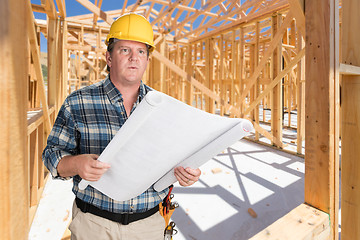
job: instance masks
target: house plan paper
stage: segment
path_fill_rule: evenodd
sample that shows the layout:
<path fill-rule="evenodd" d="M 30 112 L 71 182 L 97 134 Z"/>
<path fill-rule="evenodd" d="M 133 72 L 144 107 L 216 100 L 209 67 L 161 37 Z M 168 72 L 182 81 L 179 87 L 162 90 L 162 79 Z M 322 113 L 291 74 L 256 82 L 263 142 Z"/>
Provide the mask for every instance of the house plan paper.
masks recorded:
<path fill-rule="evenodd" d="M 111 167 L 97 182 L 91 182 L 82 180 L 79 185 L 79 189 L 85 189 L 89 184 L 111 198 L 118 201 L 125 201 L 137 196 L 153 186 L 156 191 L 161 191 L 177 181 L 173 173 L 175 167 L 180 166 L 196 169 L 229 146 L 250 133 L 253 129 L 251 122 L 247 120 L 238 118 L 230 118 L 208 113 L 188 105 L 167 95 L 157 91 L 150 91 L 144 98 L 99 157 L 99 161 L 111 163 Z"/>

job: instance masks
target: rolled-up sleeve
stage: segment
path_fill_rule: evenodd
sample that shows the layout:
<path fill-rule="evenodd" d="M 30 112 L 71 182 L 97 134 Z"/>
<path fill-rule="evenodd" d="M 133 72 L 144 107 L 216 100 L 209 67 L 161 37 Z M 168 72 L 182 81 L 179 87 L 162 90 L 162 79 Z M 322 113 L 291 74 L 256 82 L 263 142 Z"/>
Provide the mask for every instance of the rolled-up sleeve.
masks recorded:
<path fill-rule="evenodd" d="M 57 166 L 62 158 L 68 155 L 74 155 L 78 154 L 77 138 L 79 134 L 78 133 L 76 124 L 71 114 L 70 107 L 66 99 L 59 112 L 53 127 L 48 137 L 47 141 L 47 145 L 43 152 L 42 157 L 44 164 L 50 172 L 53 178 L 61 179 L 66 180 L 71 178 L 69 177 L 65 178 L 60 176 L 57 170 Z"/>

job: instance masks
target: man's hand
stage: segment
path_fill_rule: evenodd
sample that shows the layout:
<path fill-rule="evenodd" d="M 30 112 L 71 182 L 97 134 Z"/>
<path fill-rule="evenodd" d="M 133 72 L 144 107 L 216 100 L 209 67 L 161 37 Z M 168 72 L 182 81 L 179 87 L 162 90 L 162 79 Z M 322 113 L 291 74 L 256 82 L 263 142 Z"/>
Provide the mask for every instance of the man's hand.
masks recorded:
<path fill-rule="evenodd" d="M 71 156 L 66 156 L 60 160 L 57 169 L 60 176 L 64 177 L 68 177 L 78 175 L 83 179 L 90 181 L 95 181 L 99 180 L 102 175 L 110 168 L 110 164 L 98 161 L 98 155 L 92 154 L 81 154 L 83 155 Z"/>
<path fill-rule="evenodd" d="M 201 174 L 201 170 L 198 168 L 199 169 L 194 169 L 188 168 L 184 169 L 183 167 L 178 167 L 174 169 L 174 174 L 178 181 L 181 186 L 190 186 L 196 182 L 197 182 Z"/>

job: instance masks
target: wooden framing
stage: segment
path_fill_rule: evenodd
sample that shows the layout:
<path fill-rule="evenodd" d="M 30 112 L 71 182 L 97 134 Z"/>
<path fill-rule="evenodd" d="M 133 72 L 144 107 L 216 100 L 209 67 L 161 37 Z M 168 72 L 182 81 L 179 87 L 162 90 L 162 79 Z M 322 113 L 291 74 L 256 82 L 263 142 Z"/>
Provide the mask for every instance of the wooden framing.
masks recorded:
<path fill-rule="evenodd" d="M 359 170 L 360 172 L 359 155 L 360 151 L 358 147 L 360 143 L 359 136 L 360 132 L 359 127 L 360 105 L 360 46 L 359 48 L 360 35 L 359 31 L 353 31 L 360 28 L 360 17 L 357 12 L 360 8 L 359 1 L 350 0 L 342 2 L 343 13 L 348 13 L 342 15 L 342 37 L 341 42 L 342 46 L 341 67 L 342 72 L 341 97 L 341 128 L 342 132 L 341 143 L 342 150 L 341 171 L 341 217 L 342 221 L 341 226 L 341 239 L 345 240 L 352 239 L 360 239 L 360 207 L 359 209 L 360 199 L 359 192 L 356 190 L 360 183 Z"/>
<path fill-rule="evenodd" d="M 359 224 L 359 199 L 356 188 L 359 183 L 359 166 L 356 156 L 360 155 L 357 147 L 359 103 L 360 51 L 358 45 L 359 33 L 353 29 L 360 28 L 357 11 L 360 7 L 358 1 L 352 0 L 341 3 L 343 37 L 339 45 L 339 1 L 335 0 L 314 1 L 296 0 L 241 1 L 225 0 L 198 1 L 202 8 L 196 9 L 196 1 L 174 1 L 154 0 L 138 1 L 130 6 L 126 0 L 121 9 L 106 12 L 100 9 L 103 1 L 76 0 L 89 10 L 89 14 L 67 17 L 64 0 L 43 1 L 38 5 L 26 0 L 26 6 L 15 0 L 5 2 L 0 9 L 3 18 L 1 31 L 24 25 L 25 37 L 10 31 L 10 36 L 1 38 L 2 43 L 3 79 L 6 90 L 2 95 L 1 105 L 5 112 L 1 141 L 3 149 L 9 153 L 2 163 L 1 170 L 24 171 L 22 176 L 15 174 L 26 188 L 11 192 L 14 183 L 8 172 L 2 172 L 3 202 L 7 204 L 4 211 L 7 220 L 14 210 L 9 203 L 12 198 L 21 203 L 14 216 L 25 216 L 25 225 L 32 220 L 47 175 L 41 162 L 41 153 L 58 109 L 66 96 L 72 91 L 93 83 L 106 76 L 105 46 L 103 42 L 114 19 L 125 12 L 133 11 L 143 15 L 150 20 L 154 28 L 156 48 L 151 57 L 151 62 L 143 80 L 147 84 L 180 100 L 209 112 L 234 117 L 242 117 L 252 120 L 256 132 L 251 140 L 290 151 L 301 156 L 306 153 L 305 194 L 305 203 L 253 238 L 256 239 L 285 239 L 286 231 L 278 232 L 284 224 L 290 224 L 292 230 L 305 225 L 292 222 L 294 217 L 311 218 L 314 208 L 321 210 L 316 224 L 308 226 L 301 239 L 337 239 L 339 191 L 339 175 L 340 95 L 339 73 L 342 78 L 342 116 L 342 199 L 343 239 L 360 239 L 358 228 L 351 228 L 353 222 Z M 47 38 L 48 45 L 47 62 L 48 71 L 47 86 L 41 70 L 40 33 Z M 291 143 L 285 143 L 282 132 L 284 127 L 297 129 L 297 139 Z M 2 217 L 2 232 L 10 234 L 17 229 L 12 220 L 8 222 Z M 16 73 L 6 48 L 10 56 L 20 58 L 23 68 Z M 45 13 L 48 20 L 35 20 L 31 11 Z M 7 150 L 15 148 L 19 165 L 14 166 L 10 159 L 14 156 Z M 19 50 L 13 43 L 13 39 L 26 40 Z M 21 230 L 15 239 L 22 239 L 27 234 Z M 12 19 L 11 11 L 16 11 L 18 19 Z M 17 198 L 13 194 L 26 195 L 24 199 Z M 339 46 L 342 52 L 341 65 L 339 61 Z M 18 82 L 25 82 L 18 88 L 14 87 Z M 14 129 L 15 134 L 11 134 L 5 129 Z M 29 117 L 26 129 L 26 109 Z M 8 102 L 9 97 L 20 100 Z M 266 130 L 266 125 L 271 125 L 271 131 Z M 297 125 L 292 124 L 296 114 Z M 305 151 L 302 145 L 305 139 Z M 327 213 L 331 222 L 327 221 Z"/>
<path fill-rule="evenodd" d="M 306 36 L 307 40 L 306 45 L 306 98 L 305 102 L 306 106 L 305 112 L 306 116 L 305 127 L 305 164 L 306 168 L 305 183 L 305 202 L 330 214 L 331 228 L 333 239 L 337 239 L 338 226 L 339 192 L 339 102 L 339 87 L 338 66 L 339 66 L 338 43 L 335 36 L 339 36 L 338 2 L 335 0 L 327 0 L 322 2 L 306 1 L 307 11 L 305 12 L 306 20 Z M 314 32 L 313 29 L 319 29 Z"/>
<path fill-rule="evenodd" d="M 288 239 L 305 240 L 309 239 L 324 240 L 328 240 L 330 233 L 330 227 L 328 217 L 329 216 L 325 213 L 305 204 L 301 204 L 286 215 L 272 224 L 264 230 L 254 236 L 249 240 L 263 240 Z"/>
<path fill-rule="evenodd" d="M 27 22 L 28 9 L 21 0 L 6 0 L 0 2 L 0 17 L 1 21 L 0 26 L 0 43 L 1 47 L 0 52 L 0 77 L 1 81 L 0 96 L 1 121 L 0 128 L 0 147 L 2 155 L 0 163 L 0 178 L 1 184 L 0 188 L 1 192 L 0 201 L 0 234 L 2 239 L 26 239 L 28 235 L 29 225 L 29 191 L 27 151 L 26 124 L 27 98 L 29 47 L 27 32 L 28 27 Z"/>

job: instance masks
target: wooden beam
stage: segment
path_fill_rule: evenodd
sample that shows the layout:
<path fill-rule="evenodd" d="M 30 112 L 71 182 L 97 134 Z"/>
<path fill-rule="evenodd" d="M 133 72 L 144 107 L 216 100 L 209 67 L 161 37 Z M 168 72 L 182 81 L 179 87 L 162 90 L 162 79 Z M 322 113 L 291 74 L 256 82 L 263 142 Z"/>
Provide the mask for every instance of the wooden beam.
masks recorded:
<path fill-rule="evenodd" d="M 44 6 L 36 4 L 31 4 L 32 6 L 32 11 L 36 12 L 45 13 L 46 15 L 46 12 L 44 8 Z"/>
<path fill-rule="evenodd" d="M 304 1 L 306 0 L 289 0 L 290 5 L 290 9 L 293 13 L 296 20 L 296 25 L 298 29 L 298 32 L 302 35 L 300 36 L 305 36 L 305 24 L 304 5 Z"/>
<path fill-rule="evenodd" d="M 279 84 L 283 77 L 287 74 L 295 67 L 302 57 L 304 57 L 305 51 L 305 49 L 302 49 L 294 59 L 288 64 L 286 68 L 277 75 L 267 87 L 249 106 L 244 112 L 244 115 L 248 114 L 248 113 L 254 109 L 256 105 L 260 103 L 261 99 L 263 99 L 266 95 L 270 93 L 277 84 Z"/>
<path fill-rule="evenodd" d="M 47 15 L 50 19 L 55 19 L 57 16 L 57 14 L 54 2 L 53 0 L 41 0 L 41 4 L 43 5 Z"/>
<path fill-rule="evenodd" d="M 93 24 L 94 26 L 97 25 L 98 15 L 94 13 L 93 16 L 94 14 L 93 19 Z M 103 0 L 99 0 L 99 1 L 96 5 L 97 0 L 96 0 L 95 5 L 99 8 L 101 9 L 102 1 Z"/>
<path fill-rule="evenodd" d="M 305 59 L 301 59 L 297 67 L 297 153 L 302 155 L 303 151 L 303 142 L 305 135 Z M 305 47 L 305 41 L 303 37 L 302 36 L 297 38 L 297 49 L 301 49 Z"/>
<path fill-rule="evenodd" d="M 289 8 L 289 6 L 288 1 L 281 0 L 280 2 L 274 5 L 263 8 L 251 15 L 248 15 L 237 20 L 233 22 L 216 29 L 199 35 L 189 40 L 191 43 L 194 42 L 199 41 L 203 39 L 208 37 L 217 35 L 231 31 L 231 29 L 238 26 L 242 24 L 246 24 L 250 23 L 255 20 L 261 20 L 258 18 L 265 18 L 270 16 L 275 12 L 280 11 L 284 11 Z M 178 36 L 175 40 L 177 41 L 181 39 Z M 242 12 L 240 9 L 239 11 L 235 11 L 238 12 Z"/>
<path fill-rule="evenodd" d="M 359 1 L 353 0 L 342 1 L 342 39 L 341 43 L 342 54 L 340 68 L 345 73 L 342 77 L 341 94 L 341 221 L 341 240 L 360 239 L 360 195 L 358 189 L 360 185 L 360 150 L 359 146 L 360 142 L 360 87 L 360 48 L 359 44 L 360 40 L 360 17 L 359 13 L 360 5 Z"/>
<path fill-rule="evenodd" d="M 65 44 L 65 49 L 70 50 L 77 50 L 87 52 L 100 52 L 104 53 L 108 50 L 102 48 L 98 49 L 98 48 L 87 45 L 85 46 L 75 45 L 71 44 L 67 44 L 66 46 Z"/>
<path fill-rule="evenodd" d="M 183 0 L 176 0 L 176 1 L 171 3 L 166 10 L 162 11 L 157 17 L 156 19 L 151 22 L 152 27 L 154 25 L 158 22 L 164 18 L 164 16 L 169 15 L 167 14 L 171 15 L 174 10 L 175 10 L 178 5 L 182 3 Z"/>
<path fill-rule="evenodd" d="M 204 85 L 192 77 L 182 69 L 176 65 L 168 59 L 159 53 L 158 51 L 154 50 L 152 54 L 152 56 L 162 62 L 174 72 L 178 75 L 185 79 L 188 79 L 191 83 L 191 84 L 197 88 L 205 94 L 210 97 L 216 101 L 220 102 L 220 97 L 213 92 Z"/>
<path fill-rule="evenodd" d="M 29 18 L 27 19 L 28 25 L 27 27 L 29 36 L 30 46 L 32 58 L 34 62 L 35 71 L 39 89 L 39 94 L 45 119 L 44 118 L 45 129 L 46 135 L 50 133 L 51 127 L 51 121 L 50 123 L 48 104 L 45 92 L 45 87 L 42 72 L 40 60 L 40 53 L 34 22 L 34 17 L 29 4 L 27 15 L 25 15 Z"/>
<path fill-rule="evenodd" d="M 209 89 L 213 90 L 213 70 L 214 66 L 213 65 L 214 53 L 214 49 L 212 45 L 212 39 L 207 39 L 205 42 L 205 72 L 204 81 L 206 85 Z M 205 110 L 210 113 L 215 113 L 215 104 L 213 100 L 209 97 L 205 97 Z M 194 68 L 198 69 L 196 66 Z"/>
<path fill-rule="evenodd" d="M 108 14 L 104 12 L 98 7 L 88 0 L 75 0 L 77 1 L 90 11 L 97 15 L 107 23 L 110 25 L 111 25 L 114 20 L 111 18 L 110 18 Z"/>
<path fill-rule="evenodd" d="M 339 70 L 340 74 L 345 75 L 350 75 L 359 76 L 360 74 L 360 66 L 357 66 L 341 63 L 340 64 Z"/>
<path fill-rule="evenodd" d="M 254 46 L 254 59 L 255 67 L 257 67 L 259 63 L 260 51 L 260 47 L 259 43 L 260 33 L 259 23 L 260 22 L 256 21 L 255 26 L 255 34 L 254 39 L 255 37 Z M 253 93 L 251 97 L 252 102 L 253 101 L 257 98 L 260 93 L 260 91 L 259 78 L 257 78 L 255 83 L 253 89 L 252 88 Z M 253 113 L 255 123 L 259 124 L 259 105 L 257 104 L 254 105 L 252 113 Z M 255 134 L 255 138 L 256 142 L 260 137 L 258 132 L 256 130 Z M 256 7 L 253 8 L 257 8 L 259 3 L 258 3 Z M 280 139 L 279 139 L 280 141 L 282 140 Z"/>
<path fill-rule="evenodd" d="M 274 136 L 282 142 L 283 114 L 283 110 L 282 99 L 283 95 L 282 86 L 282 79 L 285 75 L 284 74 L 281 78 L 277 78 L 281 71 L 282 67 L 282 44 L 280 40 L 274 50 L 271 59 L 271 76 L 270 76 L 273 80 L 277 79 L 278 80 L 276 84 L 272 89 L 271 94 L 271 131 Z M 280 28 L 282 19 L 282 14 L 277 14 L 272 17 L 272 24 L 271 28 L 272 32 L 270 35 L 275 36 L 277 32 Z M 273 145 L 276 143 L 272 143 Z"/>
<path fill-rule="evenodd" d="M 68 29 L 67 28 L 68 25 L 66 20 L 64 20 L 63 23 L 63 31 L 62 38 L 63 36 L 62 43 L 62 52 L 63 50 L 62 57 L 62 73 L 63 77 L 62 88 L 62 94 L 60 95 L 61 99 L 58 100 L 59 103 L 64 101 L 66 96 L 67 96 L 67 90 L 66 92 L 68 80 L 68 51 L 65 47 L 65 46 L 67 42 Z"/>
<path fill-rule="evenodd" d="M 59 36 L 57 36 L 58 31 L 57 30 L 57 19 L 50 19 L 52 18 L 48 19 L 48 27 L 47 46 L 47 50 L 48 58 L 47 56 L 48 78 L 48 85 L 47 92 L 48 96 L 47 101 L 50 106 L 54 105 L 56 106 L 57 95 L 56 93 L 58 89 L 57 83 L 58 79 L 57 70 L 57 53 L 56 55 L 57 49 L 57 43 L 59 39 Z"/>
<path fill-rule="evenodd" d="M 306 0 L 305 17 L 306 15 L 306 82 L 305 87 L 306 91 L 305 110 L 306 114 L 305 129 L 305 202 L 325 212 L 329 213 L 331 221 L 331 239 L 337 239 L 338 224 L 339 184 L 338 186 L 339 172 L 339 116 L 338 112 L 339 94 L 338 61 L 339 57 L 338 48 L 338 41 L 335 40 L 339 37 L 338 0 L 328 0 L 318 1 Z"/>
<path fill-rule="evenodd" d="M 240 25 L 244 26 L 250 24 L 254 21 L 264 20 L 266 18 L 271 17 L 271 15 L 275 12 L 281 12 L 285 11 L 290 8 L 289 7 L 288 1 L 281 1 L 280 3 L 261 9 L 253 14 L 253 15 L 246 16 L 239 19 L 220 28 L 215 29 L 202 34 L 189 40 L 192 43 L 203 40 L 204 39 L 211 36 L 214 36 L 231 31 L 234 27 L 238 27 Z"/>
<path fill-rule="evenodd" d="M 282 24 L 280 28 L 272 39 L 270 46 L 268 47 L 261 60 L 259 64 L 256 68 L 251 76 L 248 80 L 248 84 L 246 85 L 246 89 L 245 89 L 240 97 L 240 101 L 243 101 L 250 90 L 256 82 L 257 79 L 261 72 L 265 66 L 269 58 L 272 54 L 274 50 L 278 45 L 282 38 L 284 33 L 291 22 L 293 17 L 291 11 L 287 13 L 287 15 Z"/>
<path fill-rule="evenodd" d="M 276 144 L 276 146 L 277 146 L 283 149 L 287 146 L 289 145 L 287 144 L 285 144 L 273 135 L 263 128 L 257 123 L 254 121 L 250 119 L 247 119 L 252 122 L 255 130 L 268 139 L 272 142 Z"/>
<path fill-rule="evenodd" d="M 30 1 L 14 0 L 2 0 L 0 3 L 0 69 L 0 117 L 1 121 L 0 128 L 0 150 L 1 154 L 0 167 L 0 227 L 1 239 L 15 240 L 20 239 L 28 239 L 29 221 L 29 178 L 27 157 L 27 106 L 28 90 L 29 48 L 27 32 L 29 19 L 27 16 L 32 10 Z"/>
<path fill-rule="evenodd" d="M 283 240 L 287 239 L 306 240 L 311 240 L 309 239 L 318 240 L 325 240 L 329 239 L 330 235 L 330 231 L 329 216 L 325 213 L 305 204 L 301 204 L 286 215 L 267 227 L 262 231 L 249 239 L 252 240 Z"/>
<path fill-rule="evenodd" d="M 191 31 L 188 33 L 177 36 L 175 36 L 175 41 L 177 41 L 183 38 L 185 38 L 189 36 L 191 34 L 196 34 L 200 33 L 205 29 L 219 22 L 228 18 L 228 14 L 224 15 L 218 16 L 215 18 L 214 18 L 206 23 L 205 25 L 202 25 L 192 31 Z M 256 0 L 251 2 L 247 1 L 243 4 L 242 3 L 241 7 L 231 12 L 231 15 L 234 15 L 253 6 L 258 2 L 262 0 Z"/>
<path fill-rule="evenodd" d="M 61 18 L 64 18 L 62 19 L 66 18 L 66 13 L 65 0 L 56 0 L 56 1 L 59 11 Z"/>
<path fill-rule="evenodd" d="M 125 0 L 124 4 L 123 2 L 123 6 L 121 11 L 121 15 L 122 15 L 126 12 L 125 11 L 127 4 L 128 0 Z"/>
<path fill-rule="evenodd" d="M 135 4 L 134 2 L 134 4 L 128 7 L 130 8 L 132 6 L 131 10 L 129 11 L 131 12 L 135 12 L 138 7 L 139 7 L 142 2 L 142 0 L 137 0 Z"/>

